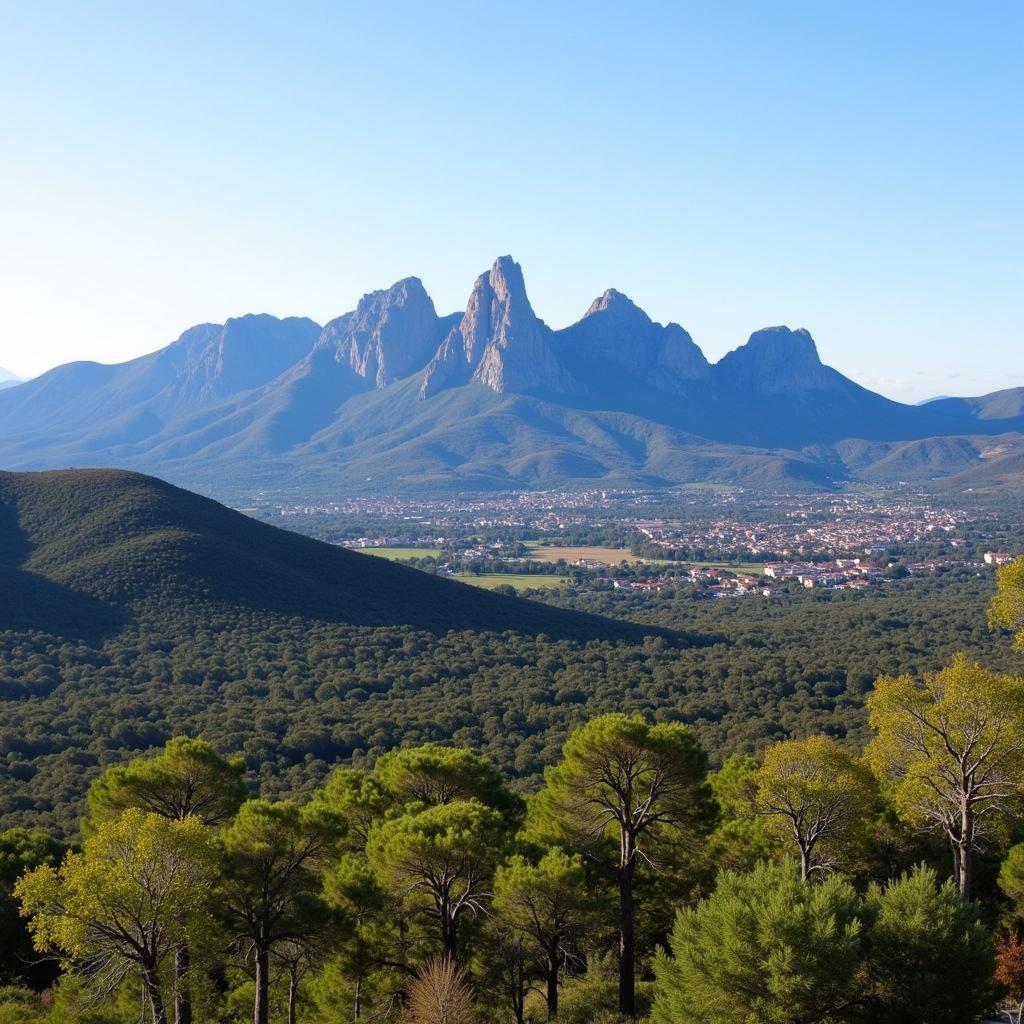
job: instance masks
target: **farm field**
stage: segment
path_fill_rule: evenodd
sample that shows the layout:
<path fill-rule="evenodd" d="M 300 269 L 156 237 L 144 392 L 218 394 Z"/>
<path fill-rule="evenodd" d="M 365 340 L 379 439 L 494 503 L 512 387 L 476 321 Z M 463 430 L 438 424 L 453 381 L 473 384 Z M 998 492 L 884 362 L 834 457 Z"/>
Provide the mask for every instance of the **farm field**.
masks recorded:
<path fill-rule="evenodd" d="M 507 584 L 518 590 L 556 588 L 567 582 L 567 577 L 561 576 L 521 574 L 506 574 L 500 573 L 475 575 L 467 573 L 458 574 L 453 577 L 461 582 L 490 589 Z"/>
<path fill-rule="evenodd" d="M 530 551 L 529 558 L 540 561 L 554 563 L 562 559 L 571 564 L 581 559 L 590 559 L 599 560 L 611 565 L 618 565 L 622 560 L 639 561 L 630 549 L 593 546 L 562 547 L 541 545 L 535 541 L 527 544 Z"/>
<path fill-rule="evenodd" d="M 375 548 L 357 548 L 351 549 L 360 553 L 372 555 L 390 560 L 402 560 L 431 557 L 436 558 L 440 556 L 441 552 L 439 548 L 395 547 L 377 547 Z"/>

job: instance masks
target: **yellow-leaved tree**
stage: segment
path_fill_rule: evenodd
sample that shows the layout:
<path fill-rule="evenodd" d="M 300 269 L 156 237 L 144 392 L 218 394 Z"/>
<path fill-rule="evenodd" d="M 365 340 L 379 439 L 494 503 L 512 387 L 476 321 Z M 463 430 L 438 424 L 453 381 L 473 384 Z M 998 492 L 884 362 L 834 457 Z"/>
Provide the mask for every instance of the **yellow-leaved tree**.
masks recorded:
<path fill-rule="evenodd" d="M 867 701 L 870 724 L 877 734 L 866 754 L 879 775 L 891 783 L 897 810 L 907 820 L 928 826 L 946 837 L 952 853 L 954 879 L 963 898 L 970 899 L 973 857 L 979 844 L 1005 834 L 1006 826 L 1024 810 L 1024 678 L 992 673 L 958 653 L 950 666 L 917 682 L 908 675 L 880 678 Z"/>
<path fill-rule="evenodd" d="M 218 872 L 218 854 L 212 834 L 196 816 L 177 821 L 133 807 L 116 817 L 100 823 L 86 839 L 81 853 L 69 854 L 58 868 L 43 866 L 21 877 L 15 889 L 37 948 L 42 952 L 59 952 L 67 969 L 91 981 L 98 998 L 107 995 L 132 973 L 140 979 L 153 1024 L 167 1024 L 161 978 L 177 947 L 207 921 L 209 892 Z"/>
<path fill-rule="evenodd" d="M 835 867 L 856 848 L 868 829 L 878 794 L 874 777 L 869 767 L 826 735 L 775 743 L 766 751 L 762 765 L 750 778 L 755 813 L 766 817 L 780 838 L 794 843 L 798 849 L 801 878 L 805 880 L 814 872 Z"/>
<path fill-rule="evenodd" d="M 1015 631 L 1015 642 L 1018 647 L 1024 648 L 1024 556 L 1006 565 L 1000 567 L 997 572 L 998 590 L 991 603 L 989 611 L 989 622 L 994 627 L 1003 627 Z"/>

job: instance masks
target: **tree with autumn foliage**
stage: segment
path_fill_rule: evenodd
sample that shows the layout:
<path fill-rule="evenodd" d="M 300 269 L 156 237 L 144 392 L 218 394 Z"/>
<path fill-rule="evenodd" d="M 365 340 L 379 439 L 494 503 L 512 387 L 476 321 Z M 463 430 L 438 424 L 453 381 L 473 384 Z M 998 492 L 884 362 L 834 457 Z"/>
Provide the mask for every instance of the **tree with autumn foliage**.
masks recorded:
<path fill-rule="evenodd" d="M 996 968 L 994 976 L 997 983 L 1005 989 L 1008 997 L 1017 1004 L 1016 1015 L 1016 1024 L 1021 1024 L 1024 1013 L 1024 944 L 1016 931 L 1011 931 L 1009 934 L 999 939 L 996 946 Z"/>

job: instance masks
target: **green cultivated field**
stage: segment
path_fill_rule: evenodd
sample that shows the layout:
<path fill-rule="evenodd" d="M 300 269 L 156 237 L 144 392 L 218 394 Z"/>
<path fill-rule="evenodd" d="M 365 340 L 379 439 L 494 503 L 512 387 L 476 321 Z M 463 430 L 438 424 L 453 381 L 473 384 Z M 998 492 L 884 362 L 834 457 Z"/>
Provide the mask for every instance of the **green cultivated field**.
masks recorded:
<path fill-rule="evenodd" d="M 567 582 L 567 578 L 547 575 L 513 574 L 483 574 L 475 575 L 466 573 L 457 575 L 453 578 L 465 583 L 490 589 L 506 584 L 510 585 L 518 590 L 555 588 Z"/>
<path fill-rule="evenodd" d="M 440 556 L 441 550 L 437 548 L 391 547 L 370 548 L 351 549 L 363 554 L 368 554 L 392 560 L 403 560 L 430 557 L 436 558 Z"/>

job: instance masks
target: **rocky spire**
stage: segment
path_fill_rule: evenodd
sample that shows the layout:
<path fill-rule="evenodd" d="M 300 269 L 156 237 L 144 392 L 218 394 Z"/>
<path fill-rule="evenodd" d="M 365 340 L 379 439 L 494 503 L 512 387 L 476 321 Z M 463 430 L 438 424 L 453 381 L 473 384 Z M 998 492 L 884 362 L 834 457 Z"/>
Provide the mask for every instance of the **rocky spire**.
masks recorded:
<path fill-rule="evenodd" d="M 446 387 L 474 380 L 497 392 L 543 389 L 557 391 L 565 389 L 568 380 L 549 346 L 550 330 L 535 316 L 527 297 L 521 268 L 509 255 L 496 260 L 490 271 L 477 279 L 462 320 L 450 332 L 427 367 L 421 387 L 421 396 L 426 397 Z"/>

